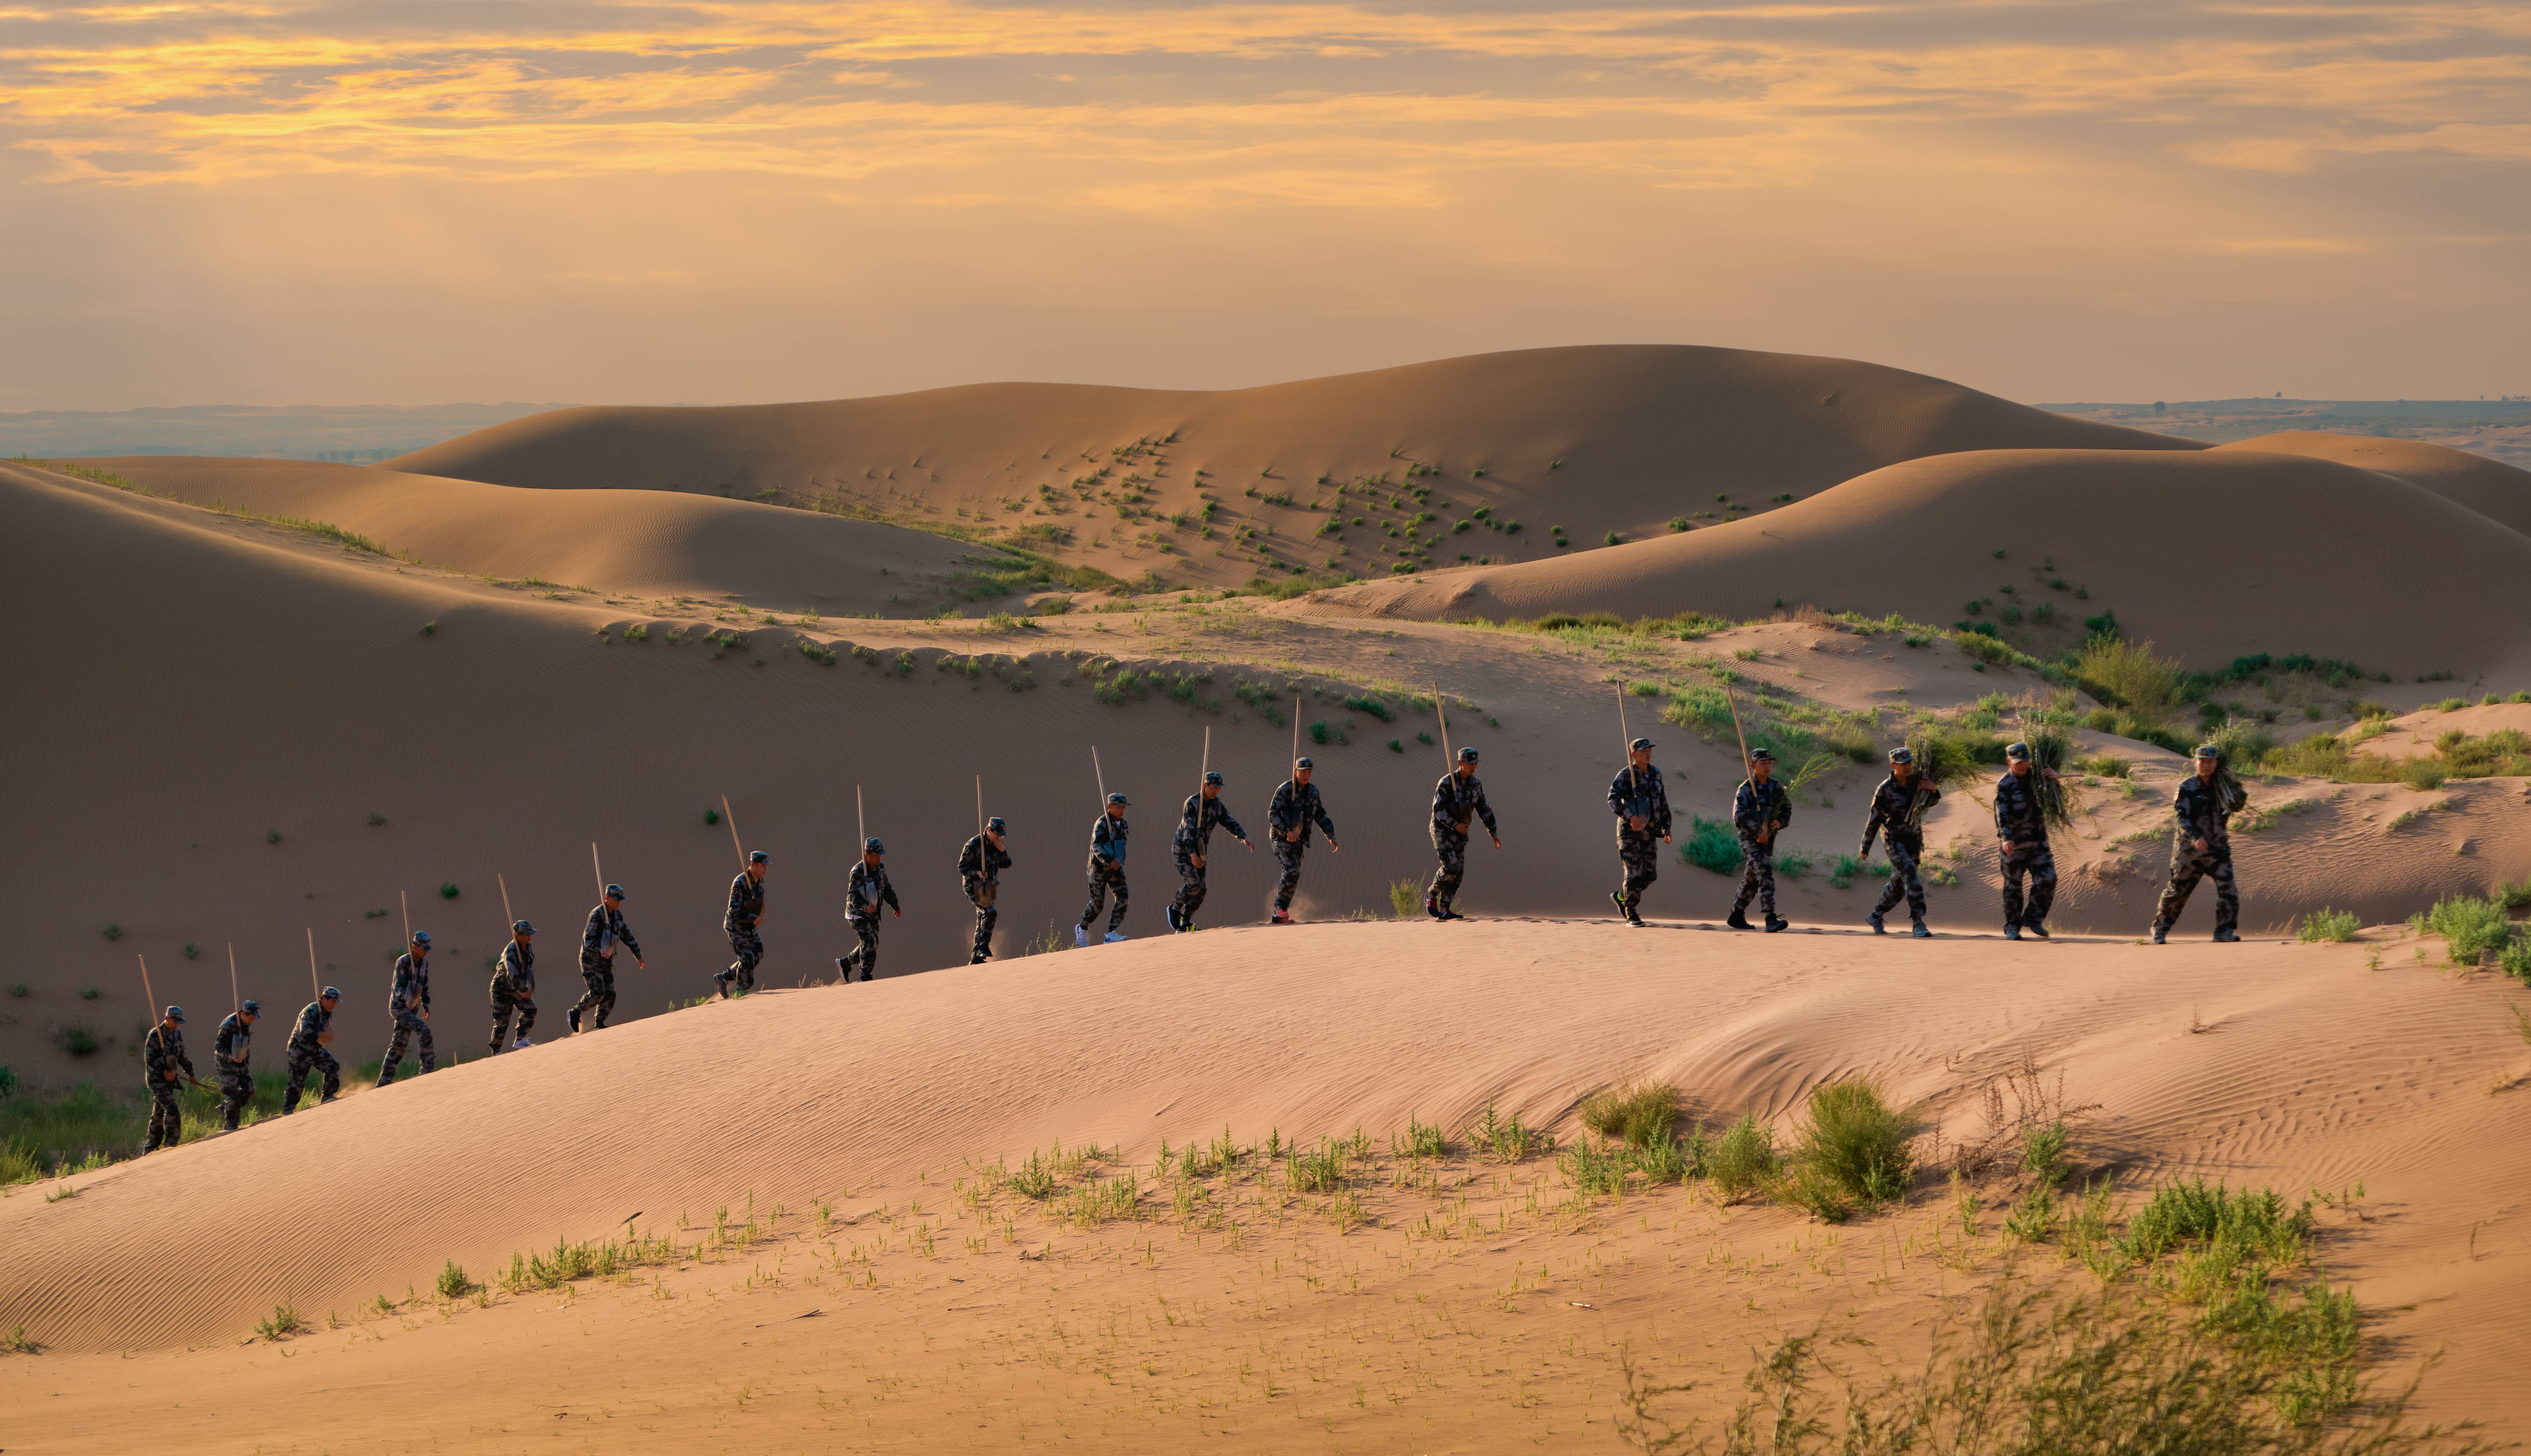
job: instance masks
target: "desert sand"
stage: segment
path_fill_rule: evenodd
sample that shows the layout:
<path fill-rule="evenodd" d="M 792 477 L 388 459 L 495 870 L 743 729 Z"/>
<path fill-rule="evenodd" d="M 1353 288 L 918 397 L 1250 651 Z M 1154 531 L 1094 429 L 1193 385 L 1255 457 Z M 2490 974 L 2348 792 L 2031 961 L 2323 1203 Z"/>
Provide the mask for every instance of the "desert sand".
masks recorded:
<path fill-rule="evenodd" d="M 540 926 L 540 1046 L 0 1199 L 0 1334 L 22 1325 L 39 1353 L 0 1356 L 12 1450 L 125 1450 L 177 1437 L 204 1449 L 1004 1449 L 1053 1439 L 1376 1451 L 1607 1446 L 1621 1346 L 1725 1399 L 1752 1344 L 1831 1319 L 1903 1362 L 2005 1265 L 1998 1208 L 1964 1236 L 1940 1182 L 1840 1228 L 1692 1187 L 1586 1200 L 1551 1156 L 1490 1160 L 1465 1136 L 1490 1106 L 1573 1143 L 1582 1096 L 1632 1077 L 1669 1080 L 1708 1125 L 1752 1111 L 1789 1128 L 1810 1088 L 1864 1073 L 1918 1110 L 1928 1156 L 1979 1134 L 1983 1089 L 2025 1063 L 2065 1081 L 2083 1168 L 2136 1194 L 2183 1173 L 2325 1194 L 2318 1265 L 2360 1297 L 2386 1376 L 2441 1352 L 2428 1408 L 2523 1431 L 2524 1149 L 2522 986 L 2404 927 L 2432 901 L 2531 875 L 2531 806 L 2515 778 L 2386 785 L 2263 778 L 2235 844 L 2251 944 L 2211 946 L 2205 889 L 2166 947 L 2144 945 L 2180 758 L 2087 730 L 2128 772 L 2080 784 L 2052 943 L 2000 939 L 1987 788 L 1961 786 L 1929 817 L 1935 940 L 1873 939 L 1860 925 L 1878 883 L 1830 884 L 1879 769 L 1844 761 L 1804 790 L 1784 842 L 1816 863 L 1782 884 L 1789 935 L 1720 930 L 1735 880 L 1665 856 L 1641 931 L 1616 924 L 1607 780 L 1618 764 L 1620 687 L 1737 678 L 1751 714 L 1868 713 L 1876 733 L 2044 689 L 2035 675 L 1773 601 L 1949 620 L 2001 584 L 2215 664 L 2257 649 L 2339 654 L 2396 675 L 2353 690 L 2401 713 L 2366 752 L 2419 754 L 2443 731 L 2524 727 L 2520 705 L 2429 706 L 2531 686 L 2510 588 L 2531 542 L 2454 492 L 2364 460 L 2118 442 L 1949 385 L 1863 365 L 1709 351 L 1618 352 L 1547 351 L 1216 397 L 1051 390 L 1031 417 L 987 389 L 769 412 L 576 412 L 375 470 L 274 462 L 120 461 L 150 495 L 29 465 L 0 466 L 0 575 L 12 623 L 0 751 L 25 765 L 0 851 L 14 932 L 0 1056 L 32 1085 L 138 1085 L 141 954 L 203 1062 L 236 945 L 245 994 L 295 1010 L 314 973 L 348 989 L 334 1047 L 350 1064 L 378 1054 L 403 915 L 435 934 L 440 1052 L 483 1052 L 485 965 L 512 905 Z M 1607 457 L 1511 407 L 1533 396 L 1641 423 L 1642 460 L 1738 413 L 1811 492 L 1757 521 L 1298 598 L 1008 598 L 933 619 L 970 545 L 887 522 L 674 491 L 675 441 L 640 431 L 706 417 L 696 460 L 762 425 L 798 462 L 875 418 L 942 472 L 950 510 L 996 427 L 1092 444 L 1119 433 L 1319 427 L 1331 472 L 1409 395 L 1472 412 L 1417 445 L 1448 462 L 1444 496 L 1514 487 L 1473 468 L 1526 438 L 1555 490 Z M 1274 863 L 1218 837 L 1202 931 L 1159 941 L 1174 809 L 1209 762 L 1253 836 L 1300 727 L 1344 847 L 1311 851 L 1295 927 L 1264 926 Z M 1443 1127 L 1452 1151 L 1366 1174 L 1355 1204 L 1214 1180 L 1185 1207 L 1152 1167 L 1163 1141 L 1391 1137 L 1413 1117 Z M 1396 918 L 1391 890 L 1431 872 L 1422 824 L 1442 758 L 1439 688 L 1451 743 L 1475 746 L 1506 844 L 1472 848 L 1462 924 Z M 649 967 L 623 964 L 618 1026 L 565 1039 L 577 936 L 599 875 L 622 882 Z M 1128 943 L 1069 949 L 1100 774 L 1135 801 Z M 704 1005 L 735 851 L 724 795 L 744 844 L 772 853 L 762 995 Z M 832 985 L 845 869 L 867 817 L 904 897 L 873 984 Z M 1666 721 L 1629 693 L 1627 730 L 1655 737 L 1681 824 L 1720 813 L 1739 772 L 1730 728 Z M 997 962 L 970 969 L 952 859 L 976 823 L 977 779 L 1013 830 Z M 502 1285 L 511 1256 L 629 1229 L 675 1241 L 669 1260 L 555 1288 Z M 1100 1152 L 1068 1179 L 1140 1190 L 1108 1217 L 1069 1219 L 978 1174 L 1055 1147 Z M 1600 610 L 1761 618 L 1695 638 L 1517 631 L 1448 619 Z M 2183 509 L 2257 534 L 2228 560 L 2172 548 L 2167 518 Z M 1608 521 L 1666 514 L 1659 478 L 1610 471 Z M 212 500 L 362 532 L 385 553 L 191 503 Z M 2346 945 L 2294 944 L 2290 925 L 2330 907 L 2369 926 Z M 281 1302 L 315 1327 L 276 1344 L 251 1330 Z M 2404 589 L 2423 541 L 2445 568 L 2430 598 Z M 2343 731 L 2354 708 L 2332 699 L 2292 732 Z M 76 1021 L 107 1039 L 77 1059 L 51 1034 Z M 2044 1249 L 2023 1272 L 2087 1279 Z M 432 1297 L 448 1260 L 477 1287 Z"/>

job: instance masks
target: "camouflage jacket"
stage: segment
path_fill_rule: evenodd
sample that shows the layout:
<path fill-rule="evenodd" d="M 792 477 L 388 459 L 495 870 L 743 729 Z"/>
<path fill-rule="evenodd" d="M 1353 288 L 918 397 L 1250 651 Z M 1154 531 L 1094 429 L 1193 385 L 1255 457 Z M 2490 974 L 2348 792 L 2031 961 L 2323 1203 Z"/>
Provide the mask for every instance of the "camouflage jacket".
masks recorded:
<path fill-rule="evenodd" d="M 163 1023 L 151 1029 L 144 1038 L 143 1056 L 146 1078 L 148 1082 L 173 1084 L 179 1080 L 175 1069 L 180 1066 L 185 1077 L 195 1077 L 195 1070 L 185 1050 L 181 1031 L 171 1031 Z"/>
<path fill-rule="evenodd" d="M 883 864 L 873 868 L 865 861 L 856 862 L 848 876 L 848 916 L 857 919 L 875 916 L 882 904 L 901 912 L 901 906 Z"/>
<path fill-rule="evenodd" d="M 1210 835 L 1215 827 L 1225 829 L 1234 837 L 1246 843 L 1248 837 L 1244 829 L 1230 812 L 1224 800 L 1219 797 L 1205 801 L 1200 793 L 1190 796 L 1182 807 L 1181 818 L 1173 840 L 1173 848 L 1180 852 L 1208 854 Z"/>
<path fill-rule="evenodd" d="M 1735 791 L 1732 820 L 1735 833 L 1755 838 L 1772 827 L 1777 831 L 1788 825 L 1792 815 L 1792 801 L 1783 786 L 1771 777 L 1762 784 L 1754 778 L 1744 780 Z"/>
<path fill-rule="evenodd" d="M 319 1037 L 330 1030 L 331 1013 L 324 1010 L 320 1001 L 310 1001 L 300 1014 L 287 1043 L 289 1049 L 311 1053 L 320 1046 Z"/>
<path fill-rule="evenodd" d="M 619 941 L 639 958 L 642 954 L 640 947 L 619 910 L 609 908 L 602 899 L 592 911 L 585 928 L 582 947 L 582 957 L 611 956 L 615 942 Z"/>
<path fill-rule="evenodd" d="M 970 838 L 961 851 L 957 867 L 963 881 L 981 881 L 986 883 L 997 883 L 999 870 L 1012 867 L 1013 861 L 1007 852 L 995 846 L 983 833 Z"/>
<path fill-rule="evenodd" d="M 1110 817 L 1102 811 L 1096 821 L 1091 838 L 1091 855 L 1094 861 L 1102 858 L 1120 864 L 1126 859 L 1130 826 L 1124 817 Z"/>
<path fill-rule="evenodd" d="M 1286 839 L 1296 827 L 1302 831 L 1299 840 L 1293 842 L 1305 847 L 1311 842 L 1313 823 L 1332 839 L 1334 832 L 1334 824 L 1322 805 L 1320 793 L 1315 783 L 1302 785 L 1288 779 L 1276 789 L 1269 804 L 1268 820 L 1271 832 L 1276 839 Z"/>
<path fill-rule="evenodd" d="M 430 1009 L 429 976 L 427 958 L 417 959 L 409 953 L 399 957 L 395 964 L 391 999 L 391 1011 Z"/>
<path fill-rule="evenodd" d="M 2181 780 L 2174 796 L 2173 808 L 2183 838 L 2206 839 L 2212 849 L 2221 849 L 2228 845 L 2228 815 L 2222 812 L 2221 796 L 2215 786 L 2192 773 Z"/>
<path fill-rule="evenodd" d="M 1472 774 L 1462 781 L 1454 770 L 1444 774 L 1436 785 L 1432 806 L 1432 827 L 1434 834 L 1467 835 L 1472 819 L 1482 819 L 1490 834 L 1498 834 L 1496 820 L 1488 801 L 1481 778 Z"/>
<path fill-rule="evenodd" d="M 252 1050 L 252 1029 L 246 1025 L 241 1013 L 232 1013 L 220 1025 L 215 1035 L 214 1043 L 215 1058 L 225 1062 L 243 1065 L 250 1059 Z"/>
<path fill-rule="evenodd" d="M 1614 814 L 1622 820 L 1641 815 L 1647 818 L 1646 833 L 1658 836 L 1670 834 L 1672 827 L 1672 813 L 1666 799 L 1665 786 L 1659 769 L 1656 765 L 1637 769 L 1630 764 L 1616 772 L 1608 792 L 1608 802 Z"/>
<path fill-rule="evenodd" d="M 518 993 L 532 995 L 534 987 L 534 958 L 533 945 L 520 943 L 514 936 L 504 948 L 495 965 L 493 979 L 495 985 L 505 981 Z"/>
<path fill-rule="evenodd" d="M 2046 843 L 2049 838 L 2034 780 L 2040 771 L 2034 768 L 2028 779 L 2006 770 L 1996 785 L 1994 812 L 1997 836 L 2008 843 Z"/>
<path fill-rule="evenodd" d="M 1940 800 L 1940 788 L 1919 774 L 1905 784 L 1901 785 L 1893 775 L 1885 778 L 1875 790 L 1865 832 L 1865 842 L 1869 842 L 1876 832 L 1885 833 L 1889 838 L 1912 843 L 1922 843 L 1922 824 L 1909 813 L 1911 802 L 1920 802 L 1922 809 L 1929 809 Z"/>
<path fill-rule="evenodd" d="M 762 881 L 752 877 L 744 869 L 733 879 L 725 920 L 725 928 L 735 931 L 752 927 L 755 920 L 763 913 L 765 899 Z"/>

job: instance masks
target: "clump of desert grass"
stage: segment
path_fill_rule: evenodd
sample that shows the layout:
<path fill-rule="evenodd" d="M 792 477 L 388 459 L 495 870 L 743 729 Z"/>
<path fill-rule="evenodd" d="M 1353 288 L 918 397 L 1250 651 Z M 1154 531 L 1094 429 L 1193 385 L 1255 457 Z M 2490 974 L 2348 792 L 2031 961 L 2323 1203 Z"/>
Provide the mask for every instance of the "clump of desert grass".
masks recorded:
<path fill-rule="evenodd" d="M 1860 1210 L 1886 1205 L 1903 1198 L 1915 1165 L 1909 1144 L 1914 1121 L 1906 1111 L 1890 1106 L 1878 1083 L 1859 1077 L 1826 1083 L 1813 1090 L 1806 1103 L 1806 1123 L 1796 1135 L 1785 1169 L 1770 1190 L 1777 1202 L 1800 1207 L 1825 1222 L 1843 1222 Z"/>
<path fill-rule="evenodd" d="M 2512 945 L 2514 928 L 2502 896 L 2485 897 L 2451 896 L 2439 900 L 2431 909 L 2411 917 L 2410 927 L 2417 932 L 2445 939 L 2448 961 L 2454 964 L 2475 964 L 2489 951 L 2503 951 Z"/>
<path fill-rule="evenodd" d="M 2297 930 L 2298 939 L 2305 943 L 2342 943 L 2354 940 L 2360 928 L 2360 919 L 2355 913 L 2325 907 L 2318 911 L 2309 913 L 2303 918 Z"/>

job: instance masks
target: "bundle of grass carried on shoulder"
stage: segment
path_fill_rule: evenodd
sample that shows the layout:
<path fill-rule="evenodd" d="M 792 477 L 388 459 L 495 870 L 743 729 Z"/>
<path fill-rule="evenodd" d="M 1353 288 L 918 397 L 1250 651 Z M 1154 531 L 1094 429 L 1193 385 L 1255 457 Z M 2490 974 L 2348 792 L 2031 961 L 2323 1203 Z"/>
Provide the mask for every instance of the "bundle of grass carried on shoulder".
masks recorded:
<path fill-rule="evenodd" d="M 2239 762 L 2258 763 L 2273 746 L 2273 738 L 2253 725 L 2234 719 L 2217 730 L 2210 741 L 2219 753 L 2219 765 L 2214 784 L 2222 813 L 2228 817 L 2238 813 L 2247 806 L 2247 790 L 2235 770 Z"/>
<path fill-rule="evenodd" d="M 1991 739 L 1921 725 L 1907 737 L 1906 745 L 1913 756 L 1917 771 L 1918 790 L 1912 799 L 1906 819 L 1911 827 L 1920 827 L 1932 797 L 1923 791 L 1927 785 L 1942 789 L 1974 780 L 1988 764 L 2001 758 L 2001 744 Z"/>
<path fill-rule="evenodd" d="M 2041 709 L 2024 711 L 2022 741 L 2029 747 L 2033 765 L 2032 784 L 2045 823 L 2053 827 L 2070 827 L 2082 806 L 2078 792 L 2062 775 L 2070 770 L 2075 747 L 2071 728 L 2052 720 L 2056 714 Z M 2053 770 L 2061 777 L 2050 778 L 2047 771 Z"/>

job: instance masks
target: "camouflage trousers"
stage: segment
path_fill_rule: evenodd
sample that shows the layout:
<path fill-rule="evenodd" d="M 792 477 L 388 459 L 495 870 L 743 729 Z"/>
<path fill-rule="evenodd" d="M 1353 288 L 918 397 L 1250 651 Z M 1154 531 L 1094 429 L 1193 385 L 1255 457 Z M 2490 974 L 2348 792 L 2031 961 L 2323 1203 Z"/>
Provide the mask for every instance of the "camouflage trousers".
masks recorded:
<path fill-rule="evenodd" d="M 320 1045 L 307 1047 L 291 1046 L 286 1050 L 285 1061 L 288 1075 L 282 1109 L 285 1116 L 294 1110 L 302 1094 L 302 1090 L 311 1070 L 322 1070 L 322 1101 L 330 1102 L 340 1093 L 340 1063 L 329 1051 Z"/>
<path fill-rule="evenodd" d="M 728 970 L 715 976 L 714 980 L 739 992 L 752 991 L 755 980 L 755 973 L 764 954 L 759 932 L 753 926 L 724 926 L 735 960 Z"/>
<path fill-rule="evenodd" d="M 2051 847 L 2044 842 L 2031 851 L 2018 852 L 2007 849 L 2000 856 L 2002 905 L 2006 927 L 2046 922 L 2052 904 L 2057 880 Z M 2023 880 L 2028 879 L 2028 895 L 2025 909 Z"/>
<path fill-rule="evenodd" d="M 1086 930 L 1094 924 L 1111 889 L 1113 893 L 1113 907 L 1107 922 L 1107 931 L 1115 932 L 1127 914 L 1128 888 L 1124 868 L 1121 862 L 1093 857 L 1088 868 L 1088 898 L 1078 924 Z"/>
<path fill-rule="evenodd" d="M 434 1044 L 430 1028 L 417 1010 L 398 1009 L 393 1012 L 394 1026 L 389 1046 L 385 1054 L 377 1087 L 384 1089 L 395 1081 L 409 1045 L 418 1044 L 418 1055 L 422 1074 L 433 1071 L 436 1065 Z"/>
<path fill-rule="evenodd" d="M 178 1100 L 179 1084 L 152 1079 L 145 1082 L 145 1088 L 151 1099 L 144 1153 L 155 1150 L 162 1147 L 175 1147 L 180 1140 L 182 1121 Z"/>
<path fill-rule="evenodd" d="M 2158 903 L 2154 925 L 2166 932 L 2177 922 L 2200 879 L 2212 878 L 2216 892 L 2216 931 L 2221 932 L 2237 928 L 2239 904 L 2229 845 L 2216 845 L 2208 854 L 2198 854 L 2184 839 L 2174 847 L 2168 882 Z"/>
<path fill-rule="evenodd" d="M 1451 909 L 1464 880 L 1466 852 L 1470 837 L 1464 833 L 1436 830 L 1432 837 L 1438 864 L 1428 890 L 1428 900 L 1440 909 Z"/>
<path fill-rule="evenodd" d="M 243 1111 L 255 1091 L 252 1068 L 221 1059 L 216 1071 L 222 1096 L 220 1111 L 225 1129 L 231 1131 L 239 1129 Z"/>
<path fill-rule="evenodd" d="M 1207 874 L 1209 856 L 1206 866 L 1197 866 L 1188 852 L 1173 852 L 1173 861 L 1181 879 L 1181 886 L 1172 902 L 1178 912 L 1180 925 L 1191 926 L 1194 916 L 1204 902 L 1208 893 Z"/>
<path fill-rule="evenodd" d="M 1754 896 L 1766 920 L 1777 920 L 1775 874 L 1772 857 L 1772 842 L 1763 843 L 1750 834 L 1740 833 L 1737 841 L 1744 858 L 1744 872 L 1733 906 L 1735 912 L 1745 911 Z"/>
<path fill-rule="evenodd" d="M 839 961 L 844 980 L 850 981 L 856 969 L 860 972 L 859 979 L 865 981 L 873 980 L 878 956 L 879 925 L 876 913 L 866 916 L 858 915 L 848 917 L 848 924 L 859 943 Z"/>
<path fill-rule="evenodd" d="M 509 1048 L 511 1041 L 510 1026 L 514 1015 L 517 1019 L 516 1036 L 522 1040 L 529 1036 L 536 1020 L 537 1010 L 531 990 L 522 990 L 505 977 L 495 977 L 490 983 L 489 1003 L 492 1016 L 489 1045 L 490 1054 L 496 1055 Z"/>
<path fill-rule="evenodd" d="M 1622 870 L 1620 897 L 1624 908 L 1631 912 L 1639 906 L 1643 891 L 1658 879 L 1659 836 L 1648 828 L 1640 834 L 1622 820 L 1617 823 L 1616 836 Z"/>
<path fill-rule="evenodd" d="M 1892 870 L 1876 906 L 1875 915 L 1885 915 L 1904 898 L 1914 919 L 1921 922 L 1927 914 L 1926 894 L 1919 868 L 1923 850 L 1921 840 L 1909 841 L 1893 836 L 1887 840 L 1885 848 Z"/>
<path fill-rule="evenodd" d="M 998 917 L 996 902 L 998 885 L 994 880 L 971 879 L 966 882 L 965 892 L 977 909 L 970 964 L 981 964 L 991 955 L 990 941 Z"/>
<path fill-rule="evenodd" d="M 582 958 L 581 971 L 586 989 L 584 994 L 570 1010 L 575 1023 L 589 1029 L 603 1028 L 617 1000 L 612 956 L 589 955 Z"/>
<path fill-rule="evenodd" d="M 1305 847 L 1277 836 L 1272 839 L 1272 849 L 1281 870 L 1273 902 L 1275 910 L 1288 912 L 1299 882 Z"/>

